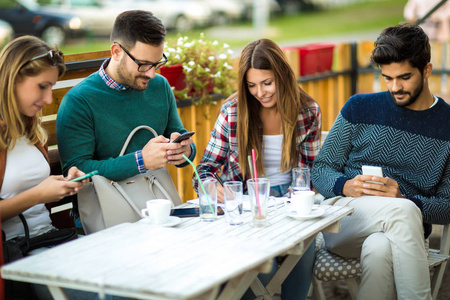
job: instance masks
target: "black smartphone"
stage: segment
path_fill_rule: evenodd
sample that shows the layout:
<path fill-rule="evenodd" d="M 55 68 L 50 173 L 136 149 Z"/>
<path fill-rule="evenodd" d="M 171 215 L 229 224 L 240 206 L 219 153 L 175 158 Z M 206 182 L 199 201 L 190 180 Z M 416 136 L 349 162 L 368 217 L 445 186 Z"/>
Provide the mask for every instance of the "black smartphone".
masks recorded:
<path fill-rule="evenodd" d="M 193 208 L 176 208 L 171 210 L 171 216 L 184 217 L 198 217 L 199 215 L 199 208 L 197 207 Z"/>
<path fill-rule="evenodd" d="M 184 140 L 188 139 L 193 135 L 196 133 L 193 131 L 190 132 L 187 132 L 182 134 L 172 141 L 170 142 L 175 143 L 179 143 Z"/>
<path fill-rule="evenodd" d="M 176 208 L 171 210 L 171 216 L 186 217 L 198 217 L 199 215 L 199 208 L 197 207 L 193 207 L 195 208 Z M 221 207 L 217 207 L 217 214 L 220 215 L 224 215 L 224 212 L 222 208 Z"/>

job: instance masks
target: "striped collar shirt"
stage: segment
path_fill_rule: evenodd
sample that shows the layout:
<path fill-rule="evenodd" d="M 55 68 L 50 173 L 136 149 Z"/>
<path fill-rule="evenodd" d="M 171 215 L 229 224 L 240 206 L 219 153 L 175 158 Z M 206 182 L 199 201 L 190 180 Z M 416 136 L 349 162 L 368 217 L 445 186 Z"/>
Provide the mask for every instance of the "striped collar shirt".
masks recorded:
<path fill-rule="evenodd" d="M 122 91 L 128 90 L 130 88 L 126 86 L 119 83 L 113 79 L 106 73 L 105 69 L 108 65 L 111 60 L 111 58 L 107 58 L 102 64 L 98 72 L 99 72 L 100 77 L 101 77 L 107 86 L 115 90 Z"/>

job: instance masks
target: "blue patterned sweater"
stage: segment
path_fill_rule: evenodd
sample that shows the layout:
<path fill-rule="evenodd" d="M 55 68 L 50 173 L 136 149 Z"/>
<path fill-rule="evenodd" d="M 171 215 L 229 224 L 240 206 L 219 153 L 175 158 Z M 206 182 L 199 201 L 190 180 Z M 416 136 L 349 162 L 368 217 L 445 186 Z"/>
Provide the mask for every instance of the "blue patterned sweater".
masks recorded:
<path fill-rule="evenodd" d="M 382 166 L 384 176 L 390 177 L 398 182 L 401 193 L 411 200 L 421 209 L 424 223 L 431 224 L 445 224 L 450 223 L 450 106 L 443 99 L 439 98 L 438 103 L 431 108 L 423 111 L 416 111 L 400 107 L 395 104 L 388 91 L 380 93 L 357 95 L 351 97 L 345 104 L 332 127 L 322 148 L 314 163 L 312 174 L 313 187 L 326 198 L 342 195 L 342 189 L 346 181 L 362 173 L 361 169 L 362 165 Z"/>

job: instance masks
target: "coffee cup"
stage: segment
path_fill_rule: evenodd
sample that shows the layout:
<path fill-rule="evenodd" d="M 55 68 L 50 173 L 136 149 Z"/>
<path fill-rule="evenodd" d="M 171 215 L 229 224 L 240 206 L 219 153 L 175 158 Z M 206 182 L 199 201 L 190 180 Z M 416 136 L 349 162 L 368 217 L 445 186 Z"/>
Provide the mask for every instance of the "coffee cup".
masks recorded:
<path fill-rule="evenodd" d="M 314 203 L 315 198 L 315 194 L 314 191 L 309 191 L 303 190 L 305 191 L 297 191 L 292 194 L 290 200 L 290 209 L 291 211 L 297 213 L 295 214 L 305 215 L 310 214 L 311 211 Z"/>
<path fill-rule="evenodd" d="M 150 200 L 146 202 L 146 208 L 141 209 L 142 217 L 150 219 L 151 223 L 156 225 L 163 224 L 167 222 L 169 218 L 171 209 L 171 204 L 172 204 L 171 200 L 163 199 L 153 199 L 155 200 Z"/>

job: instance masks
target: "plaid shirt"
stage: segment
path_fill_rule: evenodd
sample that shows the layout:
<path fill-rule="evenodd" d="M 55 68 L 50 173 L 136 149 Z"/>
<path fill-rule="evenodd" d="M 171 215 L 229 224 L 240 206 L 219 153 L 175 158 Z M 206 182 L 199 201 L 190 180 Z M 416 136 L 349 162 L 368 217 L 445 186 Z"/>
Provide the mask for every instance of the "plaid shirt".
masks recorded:
<path fill-rule="evenodd" d="M 210 178 L 223 167 L 222 174 L 222 179 L 227 178 L 223 181 L 240 181 L 245 183 L 247 176 L 244 178 L 239 165 L 237 129 L 237 98 L 227 102 L 222 105 L 220 114 L 217 119 L 208 144 L 206 148 L 202 159 L 197 168 L 200 178 Z M 316 102 L 311 102 L 309 105 L 310 110 L 304 111 L 300 111 L 298 117 L 298 124 L 296 133 L 299 150 L 298 167 L 307 166 L 311 168 L 313 162 L 319 151 L 320 146 L 321 114 L 319 106 Z M 198 182 L 194 173 L 193 182 L 196 191 Z"/>
<path fill-rule="evenodd" d="M 111 60 L 111 58 L 107 58 L 102 64 L 98 72 L 100 76 L 107 86 L 115 90 L 122 91 L 127 90 L 130 88 L 119 83 L 113 79 L 106 73 L 105 69 L 108 65 Z"/>

